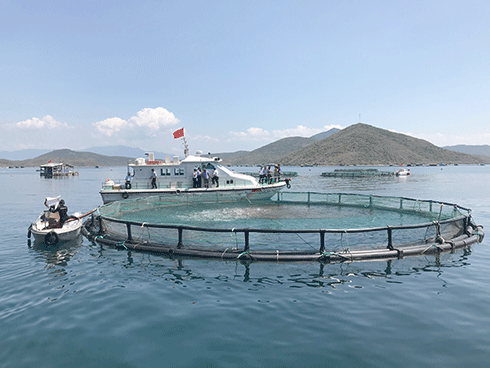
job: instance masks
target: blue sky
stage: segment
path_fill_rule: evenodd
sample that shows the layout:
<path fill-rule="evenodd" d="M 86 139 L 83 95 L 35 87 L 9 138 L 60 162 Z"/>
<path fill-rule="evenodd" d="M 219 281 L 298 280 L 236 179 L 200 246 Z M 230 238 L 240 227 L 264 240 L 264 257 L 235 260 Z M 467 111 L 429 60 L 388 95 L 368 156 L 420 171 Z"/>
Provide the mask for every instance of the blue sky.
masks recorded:
<path fill-rule="evenodd" d="M 254 149 L 286 136 L 310 136 L 333 127 L 342 128 L 360 122 L 425 139 L 439 146 L 459 144 L 490 144 L 490 2 L 486 1 L 209 1 L 0 1 L 0 142 L 3 151 L 30 148 L 61 148 L 82 149 L 94 146 L 123 144 L 149 150 L 182 153 L 182 142 L 173 138 L 172 131 L 184 126 L 191 151 L 218 152 Z"/>

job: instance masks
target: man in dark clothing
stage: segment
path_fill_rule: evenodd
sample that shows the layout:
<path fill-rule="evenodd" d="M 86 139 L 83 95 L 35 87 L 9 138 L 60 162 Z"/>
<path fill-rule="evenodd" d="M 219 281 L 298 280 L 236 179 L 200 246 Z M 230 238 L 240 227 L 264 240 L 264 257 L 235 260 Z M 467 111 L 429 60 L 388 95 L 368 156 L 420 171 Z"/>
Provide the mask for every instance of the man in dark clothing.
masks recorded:
<path fill-rule="evenodd" d="M 157 189 L 157 183 L 156 185 L 157 176 L 154 170 L 155 169 L 151 169 L 152 173 L 150 178 L 151 180 L 151 188 L 153 189 Z"/>
<path fill-rule="evenodd" d="M 53 213 L 54 213 L 58 212 L 60 217 L 59 224 L 61 228 L 65 222 L 70 218 L 67 214 L 68 210 L 63 199 L 61 199 L 58 206 L 57 207 L 53 206 L 49 207 L 49 211 Z"/>

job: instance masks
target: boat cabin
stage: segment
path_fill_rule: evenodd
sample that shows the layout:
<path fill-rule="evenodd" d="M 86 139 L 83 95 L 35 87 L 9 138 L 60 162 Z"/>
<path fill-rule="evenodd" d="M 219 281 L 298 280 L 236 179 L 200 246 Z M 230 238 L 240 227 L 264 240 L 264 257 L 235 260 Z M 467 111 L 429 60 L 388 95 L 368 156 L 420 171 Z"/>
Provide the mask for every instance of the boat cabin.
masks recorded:
<path fill-rule="evenodd" d="M 199 151 L 194 155 L 189 155 L 181 161 L 177 155 L 172 158 L 166 157 L 164 161 L 155 160 L 152 153 L 148 154 L 148 160 L 141 158 L 137 158 L 134 164 L 128 164 L 128 171 L 131 175 L 131 189 L 147 189 L 151 188 L 152 169 L 157 174 L 157 185 L 158 189 L 178 189 L 193 188 L 193 178 L 194 170 L 200 169 L 202 175 L 204 175 L 204 169 L 209 175 L 209 187 L 216 186 L 212 181 L 212 176 L 215 169 L 218 169 L 219 177 L 219 188 L 234 187 L 242 187 L 255 186 L 258 184 L 255 178 L 235 172 L 223 166 L 219 163 L 220 159 L 213 157 L 204 157 Z M 202 187 L 204 187 L 204 181 L 202 180 Z"/>

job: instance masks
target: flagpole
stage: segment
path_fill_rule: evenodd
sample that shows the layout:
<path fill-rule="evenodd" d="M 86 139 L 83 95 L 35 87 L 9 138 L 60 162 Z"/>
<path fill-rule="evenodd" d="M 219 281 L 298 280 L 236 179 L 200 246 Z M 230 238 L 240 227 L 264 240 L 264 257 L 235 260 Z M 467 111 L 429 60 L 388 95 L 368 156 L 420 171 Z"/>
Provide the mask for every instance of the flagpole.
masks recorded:
<path fill-rule="evenodd" d="M 187 157 L 188 157 L 189 153 L 189 151 L 188 147 L 185 137 L 186 136 L 182 137 L 184 144 L 184 156 Z"/>

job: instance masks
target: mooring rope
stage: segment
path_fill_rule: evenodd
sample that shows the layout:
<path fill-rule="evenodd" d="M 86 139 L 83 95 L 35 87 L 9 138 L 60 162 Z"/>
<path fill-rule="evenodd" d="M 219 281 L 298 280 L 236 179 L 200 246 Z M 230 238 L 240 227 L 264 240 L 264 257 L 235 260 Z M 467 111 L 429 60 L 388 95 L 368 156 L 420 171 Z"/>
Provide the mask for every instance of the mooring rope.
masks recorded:
<path fill-rule="evenodd" d="M 297 233 L 294 234 L 301 239 L 302 241 L 303 239 L 303 242 L 311 247 L 313 249 L 317 249 L 311 245 L 311 244 L 304 239 Z"/>
<path fill-rule="evenodd" d="M 441 249 L 437 244 L 433 244 L 429 245 L 423 252 L 422 250 L 422 254 L 423 254 L 429 250 L 430 248 L 434 248 L 438 250 L 436 251 L 443 251 L 442 247 Z"/>
<path fill-rule="evenodd" d="M 352 255 L 349 251 L 349 254 L 351 254 L 351 257 L 348 257 L 344 256 L 341 254 L 333 252 L 322 252 L 319 258 L 327 257 L 328 256 L 335 256 L 348 260 L 352 259 Z"/>
<path fill-rule="evenodd" d="M 224 255 L 229 248 L 226 248 L 222 254 L 221 257 L 222 259 L 224 256 Z"/>
<path fill-rule="evenodd" d="M 97 239 L 104 239 L 104 237 L 105 237 L 109 234 L 106 234 L 102 235 L 98 235 L 94 237 L 94 241 L 97 245 Z"/>
<path fill-rule="evenodd" d="M 242 255 L 247 254 L 250 258 L 254 259 L 253 258 L 250 253 L 250 251 L 246 250 L 248 251 L 245 251 L 241 253 L 237 256 L 237 259 L 239 259 Z"/>

